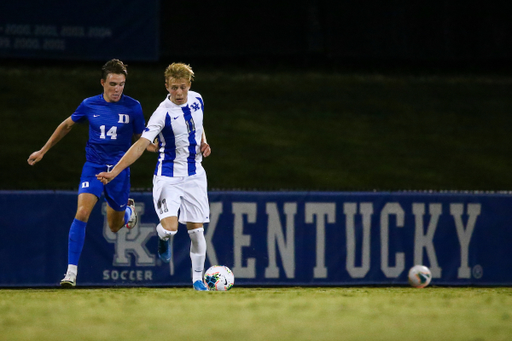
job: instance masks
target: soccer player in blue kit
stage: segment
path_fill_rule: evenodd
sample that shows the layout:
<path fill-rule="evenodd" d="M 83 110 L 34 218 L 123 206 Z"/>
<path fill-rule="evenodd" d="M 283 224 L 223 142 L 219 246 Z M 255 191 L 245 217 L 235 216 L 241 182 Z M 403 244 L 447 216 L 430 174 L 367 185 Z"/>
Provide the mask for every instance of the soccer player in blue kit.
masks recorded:
<path fill-rule="evenodd" d="M 160 222 L 157 226 L 159 241 L 158 252 L 161 259 L 166 262 L 171 260 L 170 239 L 177 233 L 178 222 L 186 225 L 191 242 L 190 251 L 193 289 L 200 291 L 208 291 L 203 281 L 203 273 L 206 254 L 206 243 L 203 224 L 209 222 L 209 210 L 206 173 L 202 165 L 202 158 L 211 155 L 211 148 L 207 142 L 203 126 L 203 117 L 204 103 L 201 95 L 193 91 L 189 91 L 194 74 L 190 66 L 182 63 L 172 63 L 165 71 L 165 86 L 169 94 L 152 115 L 142 136 L 128 151 L 111 171 L 99 173 L 96 177 L 105 184 L 115 180 L 128 167 L 140 157 L 145 150 L 157 151 L 159 155 L 153 178 L 153 196 L 154 206 Z M 154 144 L 156 137 L 158 142 Z"/>
<path fill-rule="evenodd" d="M 106 186 L 96 178 L 96 174 L 105 171 L 110 171 L 130 147 L 133 139 L 139 140 L 145 126 L 145 122 L 141 106 L 138 101 L 123 94 L 127 75 L 127 66 L 117 59 L 113 59 L 104 64 L 102 71 L 101 84 L 103 88 L 103 93 L 83 100 L 74 113 L 60 124 L 43 147 L 29 156 L 28 163 L 33 166 L 42 159 L 44 155 L 68 133 L 76 123 L 89 122 L 89 139 L 86 146 L 86 161 L 83 167 L 78 194 L 78 202 L 76 214 L 70 228 L 68 242 L 68 268 L 64 278 L 60 283 L 62 287 L 76 287 L 77 268 L 79 259 L 84 243 L 86 226 L 90 215 L 100 196 L 104 193 L 107 204 L 107 222 L 112 232 L 117 232 L 124 226 L 131 229 L 137 224 L 137 218 L 134 201 L 129 198 L 130 186 L 130 168 L 125 169 L 116 179 Z"/>

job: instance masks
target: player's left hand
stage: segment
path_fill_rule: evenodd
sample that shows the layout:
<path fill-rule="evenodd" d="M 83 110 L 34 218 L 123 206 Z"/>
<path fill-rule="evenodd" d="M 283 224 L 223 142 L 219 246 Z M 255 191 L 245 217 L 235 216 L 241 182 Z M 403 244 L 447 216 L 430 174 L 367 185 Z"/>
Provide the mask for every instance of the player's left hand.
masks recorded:
<path fill-rule="evenodd" d="M 41 151 L 37 151 L 33 153 L 29 156 L 29 157 L 27 161 L 29 165 L 33 166 L 34 165 L 42 159 L 44 155 Z"/>
<path fill-rule="evenodd" d="M 211 153 L 211 148 L 209 144 L 207 143 L 202 143 L 201 146 L 200 150 L 204 157 L 208 157 Z"/>
<path fill-rule="evenodd" d="M 115 175 L 114 177 L 113 174 L 109 172 L 102 172 L 98 174 L 96 174 L 97 179 L 103 183 L 105 185 L 107 184 L 114 179 Z"/>

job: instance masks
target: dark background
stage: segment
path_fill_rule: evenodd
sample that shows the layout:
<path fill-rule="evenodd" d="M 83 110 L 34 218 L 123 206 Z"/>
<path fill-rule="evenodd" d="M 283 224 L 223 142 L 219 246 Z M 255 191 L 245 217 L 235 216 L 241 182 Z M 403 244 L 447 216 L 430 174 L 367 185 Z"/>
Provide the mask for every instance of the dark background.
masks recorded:
<path fill-rule="evenodd" d="M 220 1 L 203 3 L 199 6 L 186 2 L 161 1 L 161 60 L 184 57 L 220 59 L 224 58 L 241 63 L 257 60 L 269 64 L 280 62 L 304 63 L 308 66 L 350 64 L 366 67 L 376 64 L 383 66 L 387 64 L 413 63 L 418 66 L 457 66 L 489 67 L 493 62 L 504 63 L 509 61 L 512 56 L 512 13 L 504 1 L 476 1 L 462 2 L 453 0 L 437 1 L 359 1 L 355 0 L 335 1 L 314 0 L 238 2 Z"/>
<path fill-rule="evenodd" d="M 161 1 L 159 13 L 159 57 L 153 61 L 123 60 L 129 64 L 129 78 L 125 93 L 141 101 L 147 120 L 166 94 L 163 84 L 163 70 L 172 61 L 192 64 L 197 76 L 192 88 L 204 95 L 206 106 L 205 127 L 214 152 L 205 162 L 211 189 L 361 191 L 374 190 L 469 190 L 512 191 L 510 127 L 512 123 L 511 106 L 512 14 L 505 2 L 411 1 L 262 1 L 255 2 L 185 2 Z M 4 130 L 0 137 L 0 189 L 76 189 L 83 161 L 87 127 L 78 127 L 46 155 L 44 160 L 35 167 L 29 167 L 25 161 L 32 152 L 42 147 L 57 125 L 72 113 L 83 99 L 100 93 L 99 71 L 105 60 L 81 60 L 0 58 L 0 123 Z M 150 189 L 155 157 L 146 153 L 132 168 L 132 186 L 136 189 Z"/>

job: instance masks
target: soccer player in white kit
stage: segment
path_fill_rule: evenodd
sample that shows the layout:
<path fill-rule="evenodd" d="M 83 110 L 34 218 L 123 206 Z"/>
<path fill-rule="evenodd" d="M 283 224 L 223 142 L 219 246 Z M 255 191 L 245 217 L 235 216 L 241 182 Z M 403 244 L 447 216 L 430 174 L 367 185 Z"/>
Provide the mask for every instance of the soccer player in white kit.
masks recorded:
<path fill-rule="evenodd" d="M 169 93 L 152 115 L 141 137 L 128 151 L 111 171 L 97 174 L 97 178 L 105 184 L 109 182 L 139 158 L 146 149 L 157 151 L 159 156 L 154 173 L 153 186 L 153 197 L 155 209 L 160 219 L 157 229 L 159 240 L 158 254 L 163 261 L 169 262 L 171 257 L 170 240 L 177 233 L 178 223 L 186 224 L 191 241 L 190 254 L 193 273 L 192 281 L 194 289 L 200 291 L 208 291 L 203 281 L 203 273 L 206 254 L 206 243 L 203 224 L 209 222 L 209 210 L 206 173 L 202 165 L 202 158 L 211 155 L 211 149 L 207 142 L 203 126 L 203 115 L 204 103 L 200 94 L 190 90 L 194 74 L 190 66 L 182 63 L 173 63 L 165 70 L 165 86 Z"/>

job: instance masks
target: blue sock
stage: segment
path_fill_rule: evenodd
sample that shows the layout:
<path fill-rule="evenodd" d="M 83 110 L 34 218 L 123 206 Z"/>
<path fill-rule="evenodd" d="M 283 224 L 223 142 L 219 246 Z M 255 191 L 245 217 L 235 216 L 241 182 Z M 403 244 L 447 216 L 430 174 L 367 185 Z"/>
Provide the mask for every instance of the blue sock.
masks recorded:
<path fill-rule="evenodd" d="M 125 211 L 124 217 L 124 221 L 126 225 L 127 224 L 129 220 L 132 213 L 132 209 L 131 207 L 127 207 Z"/>
<path fill-rule="evenodd" d="M 68 244 L 68 264 L 77 265 L 83 248 L 85 237 L 85 232 L 87 223 L 74 219 L 71 225 L 69 233 Z"/>

